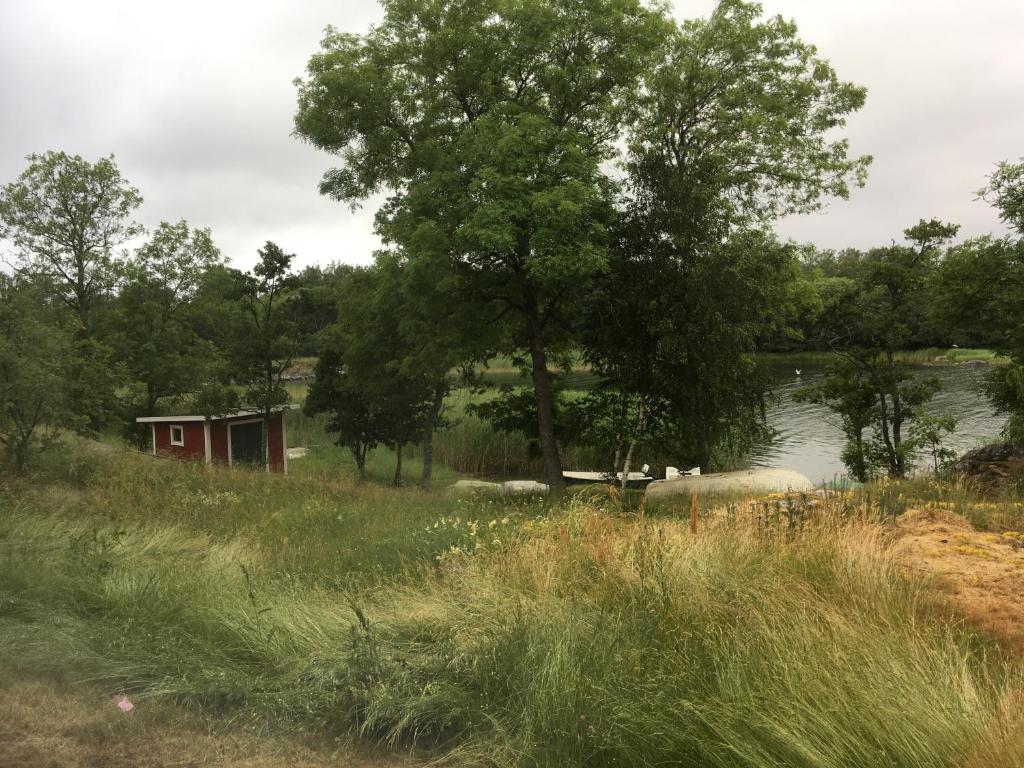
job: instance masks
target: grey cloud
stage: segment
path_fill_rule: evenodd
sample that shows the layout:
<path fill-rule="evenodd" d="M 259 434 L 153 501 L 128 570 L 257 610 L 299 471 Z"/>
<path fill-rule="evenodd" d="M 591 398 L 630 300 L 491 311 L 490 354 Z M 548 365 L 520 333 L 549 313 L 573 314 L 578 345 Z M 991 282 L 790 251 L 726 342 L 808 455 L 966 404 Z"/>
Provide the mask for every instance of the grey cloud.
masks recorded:
<path fill-rule="evenodd" d="M 115 152 L 123 172 L 147 199 L 139 218 L 148 226 L 182 217 L 211 228 L 218 243 L 237 265 L 247 267 L 266 238 L 298 254 L 301 265 L 339 260 L 366 263 L 379 243 L 372 230 L 376 200 L 356 212 L 318 195 L 317 182 L 334 160 L 291 137 L 295 100 L 293 78 L 301 74 L 327 23 L 358 33 L 382 15 L 373 0 L 350 2 L 187 2 L 171 5 L 63 0 L 6 0 L 0 12 L 0 182 L 18 175 L 27 153 L 60 148 L 92 158 Z M 845 130 L 853 151 L 876 156 L 867 187 L 829 205 L 826 212 L 779 222 L 780 234 L 828 247 L 865 247 L 890 241 L 918 218 L 936 216 L 962 223 L 966 235 L 1002 230 L 992 209 L 972 198 L 997 160 L 1024 155 L 1024 59 L 1018 43 L 1024 24 L 1024 5 L 1012 0 L 992 0 L 969 9 L 954 0 L 838 3 L 815 0 L 765 0 L 766 11 L 797 19 L 803 36 L 816 44 L 843 77 L 869 87 L 868 103 Z M 711 0 L 699 0 L 674 7 L 679 17 L 708 13 Z"/>

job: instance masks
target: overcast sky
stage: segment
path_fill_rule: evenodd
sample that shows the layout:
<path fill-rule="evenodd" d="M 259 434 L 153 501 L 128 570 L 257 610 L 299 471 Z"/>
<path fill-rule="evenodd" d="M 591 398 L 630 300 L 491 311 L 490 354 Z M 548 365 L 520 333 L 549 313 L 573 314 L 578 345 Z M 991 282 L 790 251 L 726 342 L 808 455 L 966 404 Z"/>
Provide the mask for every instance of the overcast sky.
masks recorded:
<path fill-rule="evenodd" d="M 251 266 L 257 248 L 270 238 L 298 256 L 299 265 L 337 261 L 367 263 L 378 242 L 372 232 L 373 200 L 359 212 L 319 196 L 316 183 L 333 160 L 291 137 L 295 100 L 294 78 L 301 75 L 327 24 L 358 33 L 382 17 L 375 0 L 333 0 L 165 3 L 64 0 L 0 0 L 0 183 L 12 180 L 25 168 L 24 155 L 57 148 L 92 160 L 114 152 L 123 174 L 144 193 L 145 203 L 137 218 L 148 227 L 179 217 L 212 229 L 215 240 L 238 267 Z M 855 153 L 871 153 L 875 159 L 867 186 L 818 214 L 782 221 L 779 234 L 826 247 L 868 247 L 887 242 L 920 218 L 933 216 L 963 224 L 964 236 L 1003 231 L 991 209 L 973 197 L 996 161 L 1024 156 L 1024 3 L 1020 0 L 843 0 L 764 0 L 765 10 L 797 20 L 803 38 L 815 44 L 843 78 L 868 87 L 867 106 L 851 118 L 847 133 Z M 714 0 L 673 3 L 678 18 L 706 15 Z"/>

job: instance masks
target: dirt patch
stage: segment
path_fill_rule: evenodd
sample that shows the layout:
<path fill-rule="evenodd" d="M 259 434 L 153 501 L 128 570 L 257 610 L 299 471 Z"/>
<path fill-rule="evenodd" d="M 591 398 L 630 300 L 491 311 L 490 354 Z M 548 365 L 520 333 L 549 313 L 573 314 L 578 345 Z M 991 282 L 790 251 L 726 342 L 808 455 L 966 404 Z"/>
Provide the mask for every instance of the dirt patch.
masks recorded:
<path fill-rule="evenodd" d="M 905 565 L 941 579 L 947 585 L 951 597 L 963 612 L 978 628 L 994 637 L 1014 653 L 1024 656 L 1024 533 L 1010 531 L 1002 534 L 977 532 L 964 517 L 945 510 L 922 509 L 909 511 L 898 519 L 896 550 Z"/>
<path fill-rule="evenodd" d="M 174 705 L 144 699 L 135 702 L 132 712 L 121 712 L 113 696 L 94 687 L 13 675 L 0 675 L 0 766 L 7 768 L 97 768 L 109 766 L 135 766 L 147 768 L 217 766 L 225 768 L 277 768 L 284 765 L 300 768 L 322 768 L 344 766 L 355 768 L 387 768 L 412 765 L 397 759 L 370 757 L 336 745 L 308 745 L 297 740 L 264 736 L 192 714 Z"/>

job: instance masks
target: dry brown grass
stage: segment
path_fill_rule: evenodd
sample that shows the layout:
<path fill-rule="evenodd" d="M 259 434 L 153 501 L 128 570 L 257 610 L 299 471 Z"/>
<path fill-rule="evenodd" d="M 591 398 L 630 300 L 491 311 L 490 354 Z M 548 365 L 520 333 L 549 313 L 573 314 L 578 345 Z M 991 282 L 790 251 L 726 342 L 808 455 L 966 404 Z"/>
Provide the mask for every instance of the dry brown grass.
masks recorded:
<path fill-rule="evenodd" d="M 226 768 L 321 768 L 343 766 L 354 768 L 381 768 L 413 764 L 401 759 L 360 754 L 347 747 L 327 743 L 309 744 L 293 739 L 263 735 L 210 718 L 204 718 L 168 703 L 142 699 L 131 713 L 121 713 L 110 693 L 91 686 L 8 673 L 0 675 L 0 766 L 7 768 L 105 768 L 110 765 L 155 768 L 214 766 Z"/>
<path fill-rule="evenodd" d="M 1024 535 L 1009 533 L 1000 534 L 978 532 L 962 517 L 946 510 L 926 508 L 907 512 L 897 520 L 896 552 L 906 567 L 917 569 L 939 579 L 958 608 L 974 625 L 994 638 L 1013 653 L 1024 654 Z"/>

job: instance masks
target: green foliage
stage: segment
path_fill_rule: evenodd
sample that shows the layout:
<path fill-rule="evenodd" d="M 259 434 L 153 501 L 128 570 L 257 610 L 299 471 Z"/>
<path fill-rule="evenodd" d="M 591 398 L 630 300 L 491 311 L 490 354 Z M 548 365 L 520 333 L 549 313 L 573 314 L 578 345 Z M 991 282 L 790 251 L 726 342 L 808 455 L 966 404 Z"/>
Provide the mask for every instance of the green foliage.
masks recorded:
<path fill-rule="evenodd" d="M 1006 348 L 1008 336 L 1023 320 L 1020 296 L 1024 294 L 1024 241 L 986 236 L 968 240 L 949 249 L 938 266 L 933 281 L 932 311 L 936 324 L 950 340 L 962 346 L 970 345 L 993 348 Z"/>
<path fill-rule="evenodd" d="M 905 476 L 919 450 L 927 447 L 936 466 L 949 455 L 940 445 L 943 432 L 951 431 L 947 419 L 927 416 L 925 406 L 940 386 L 936 378 L 914 377 L 896 355 L 912 339 L 923 336 L 932 318 L 928 303 L 940 246 L 957 232 L 957 226 L 924 220 L 904 232 L 915 248 L 896 245 L 875 249 L 846 263 L 848 277 L 837 300 L 829 303 L 820 321 L 819 333 L 841 357 L 829 366 L 825 382 L 798 393 L 799 398 L 827 405 L 840 416 L 848 442 L 842 458 L 854 477 L 862 481 L 881 469 L 896 478 Z M 916 421 L 918 425 L 905 434 L 904 426 Z M 873 435 L 867 440 L 862 433 L 870 427 Z"/>
<path fill-rule="evenodd" d="M 797 38 L 795 27 L 779 19 L 760 21 L 760 6 L 735 2 L 721 3 L 709 19 L 675 27 L 660 8 L 649 9 L 628 0 L 537 3 L 476 0 L 470 4 L 386 2 L 384 22 L 362 37 L 330 31 L 299 85 L 296 133 L 321 148 L 341 156 L 343 165 L 324 176 L 322 192 L 353 203 L 385 187 L 396 191 L 376 217 L 381 235 L 406 249 L 410 264 L 433 255 L 449 259 L 464 301 L 493 306 L 506 329 L 503 348 L 527 356 L 536 400 L 537 430 L 549 484 L 561 486 L 561 466 L 555 426 L 555 393 L 547 365 L 579 340 L 574 325 L 586 298 L 610 270 L 609 240 L 617 199 L 632 198 L 645 218 L 641 227 L 670 239 L 678 263 L 737 259 L 758 233 L 738 235 L 728 248 L 719 245 L 732 227 L 761 225 L 782 214 L 816 209 L 827 195 L 846 196 L 850 183 L 862 184 L 868 159 L 849 159 L 846 142 L 825 136 L 863 103 L 864 90 L 839 80 L 829 65 Z M 715 360 L 690 365 L 690 381 L 731 364 L 739 373 L 730 383 L 720 376 L 706 400 L 717 404 L 698 430 L 705 464 L 717 435 L 735 431 L 737 413 L 745 414 L 763 392 L 750 392 L 748 370 L 732 347 Z M 624 146 L 630 176 L 625 184 L 606 175 L 606 164 Z M 690 327 L 717 322 L 717 308 L 687 307 Z M 631 399 L 638 392 L 622 383 Z"/>
<path fill-rule="evenodd" d="M 870 452 L 863 432 L 871 427 L 875 420 L 877 408 L 877 396 L 869 374 L 870 368 L 859 364 L 856 358 L 840 356 L 833 361 L 826 370 L 826 377 L 816 386 L 801 388 L 794 393 L 794 399 L 798 402 L 812 402 L 826 405 L 840 417 L 842 430 L 847 439 L 847 444 L 840 456 L 855 480 L 865 482 L 874 469 L 869 462 L 869 455 L 877 455 L 877 452 Z"/>
<path fill-rule="evenodd" d="M 4 186 L 0 194 L 0 236 L 13 242 L 18 268 L 32 275 L 43 276 L 51 280 L 56 293 L 75 314 L 83 333 L 90 333 L 94 322 L 93 311 L 101 297 L 113 288 L 117 276 L 115 248 L 143 232 L 140 225 L 128 220 L 142 202 L 141 194 L 121 176 L 112 156 L 91 163 L 76 155 L 52 151 L 27 157 L 29 165 L 17 180 Z"/>
<path fill-rule="evenodd" d="M 1016 350 L 1011 363 L 993 370 L 984 390 L 997 408 L 1008 414 L 1008 421 L 1005 430 L 1006 437 L 1018 446 L 1024 445 L 1024 359 Z"/>
<path fill-rule="evenodd" d="M 319 334 L 332 324 L 337 321 L 336 293 L 341 282 L 345 280 L 353 268 L 349 264 L 333 263 L 325 267 L 314 265 L 308 266 L 294 276 L 295 289 L 286 306 L 286 313 L 295 326 L 300 343 L 299 355 L 316 357 L 320 350 Z"/>
<path fill-rule="evenodd" d="M 649 445 L 661 445 L 677 456 L 676 462 L 699 464 L 707 471 L 715 454 L 728 443 L 748 441 L 764 434 L 763 414 L 768 380 L 753 355 L 764 335 L 786 325 L 793 312 L 796 263 L 792 249 L 764 232 L 749 230 L 736 233 L 723 242 L 709 243 L 694 251 L 683 250 L 666 234 L 653 227 L 648 216 L 639 216 L 624 229 L 615 249 L 611 270 L 590 304 L 584 336 L 587 358 L 609 391 L 630 407 L 620 414 L 640 416 L 639 404 L 643 404 L 643 419 L 634 418 L 615 427 L 623 454 L 632 436 Z"/>
<path fill-rule="evenodd" d="M 161 401 L 195 394 L 198 390 L 223 377 L 224 362 L 222 353 L 211 340 L 200 337 L 195 330 L 196 296 L 209 270 L 222 265 L 222 257 L 212 241 L 209 230 L 191 229 L 184 220 L 173 225 L 163 221 L 149 241 L 138 249 L 133 260 L 123 266 L 124 278 L 116 303 L 112 308 L 117 350 L 126 367 L 130 383 L 126 400 L 126 432 L 141 448 L 149 430 L 138 430 L 134 417 L 155 415 Z"/>
<path fill-rule="evenodd" d="M 891 361 L 878 350 L 845 350 L 828 364 L 825 378 L 817 384 L 797 390 L 793 399 L 825 405 L 838 415 L 847 441 L 841 457 L 854 479 L 864 482 L 883 473 L 897 478 L 904 475 L 921 452 L 926 452 L 932 459 L 933 468 L 936 472 L 955 455 L 942 444 L 944 436 L 955 429 L 953 417 L 929 415 L 923 408 L 939 388 L 938 382 L 934 377 L 914 376 L 905 365 Z M 902 429 L 904 421 L 909 422 L 909 432 L 904 434 Z"/>
<path fill-rule="evenodd" d="M 649 202 L 679 234 L 705 242 L 721 237 L 729 227 L 763 225 L 783 214 L 816 210 L 829 197 L 847 198 L 851 185 L 863 186 L 871 157 L 849 158 L 848 143 L 831 132 L 844 126 L 848 115 L 864 106 L 865 89 L 843 81 L 811 45 L 798 38 L 796 25 L 777 16 L 763 20 L 761 5 L 734 0 L 719 2 L 709 18 L 688 21 L 669 39 L 667 56 L 646 75 L 646 88 L 640 102 L 640 117 L 631 131 L 630 169 Z"/>
<path fill-rule="evenodd" d="M 1014 229 L 1020 234 L 1024 236 L 1024 159 L 1017 164 L 1006 161 L 999 162 L 996 169 L 989 177 L 989 183 L 979 191 L 978 196 L 990 202 L 999 210 L 1001 220 Z"/>
<path fill-rule="evenodd" d="M 334 435 L 338 445 L 348 447 L 351 451 L 360 475 L 365 475 L 366 458 L 369 451 L 389 437 L 393 419 L 402 417 L 385 410 L 387 405 L 377 393 L 363 389 L 358 382 L 349 376 L 345 366 L 345 352 L 332 340 L 325 345 L 316 367 L 315 380 L 310 387 L 304 406 L 304 412 L 311 416 L 326 414 L 325 429 Z"/>
<path fill-rule="evenodd" d="M 275 243 L 269 241 L 258 251 L 259 259 L 250 274 L 235 274 L 238 308 L 229 349 L 235 380 L 246 385 L 242 398 L 245 404 L 267 415 L 274 409 L 287 403 L 289 399 L 283 377 L 297 352 L 298 344 L 296 328 L 282 306 L 289 300 L 293 281 L 288 271 L 295 254 L 287 254 Z"/>
<path fill-rule="evenodd" d="M 447 371 L 441 371 L 439 379 L 418 372 L 409 376 L 408 356 L 410 351 L 399 331 L 402 309 L 402 294 L 390 291 L 382 269 L 356 269 L 340 285 L 336 295 L 338 321 L 323 332 L 321 356 L 315 370 L 316 377 L 308 393 L 305 409 L 307 414 L 328 413 L 327 429 L 336 434 L 338 444 L 350 447 L 361 476 L 364 471 L 367 452 L 379 443 L 389 444 L 399 449 L 420 436 L 427 420 L 429 406 L 434 400 L 434 384 L 441 386 Z M 395 482 L 400 484 L 401 474 L 397 467 Z"/>
<path fill-rule="evenodd" d="M 1006 430 L 1007 437 L 1018 445 L 1024 445 L 1024 317 L 1021 313 L 1021 293 L 1024 288 L 1024 277 L 1021 254 L 1024 249 L 1024 238 L 1013 242 L 1009 238 L 996 242 L 1000 244 L 998 270 L 995 275 L 985 275 L 998 286 L 992 301 L 996 325 L 1003 333 L 1002 343 L 996 347 L 1010 358 L 1010 364 L 993 371 L 985 390 L 997 407 L 1010 415 Z M 1018 235 L 1024 236 L 1024 163 L 1001 162 L 989 179 L 989 184 L 979 192 L 980 196 L 994 204 L 1000 213 L 1001 219 L 1016 230 Z"/>
<path fill-rule="evenodd" d="M 0 465 L 19 473 L 23 471 L 34 453 L 51 447 L 62 429 L 84 427 L 82 403 L 74 401 L 74 393 L 77 383 L 73 375 L 80 361 L 72 327 L 59 308 L 53 306 L 46 287 L 38 282 L 0 274 L 0 446 L 3 450 Z"/>
<path fill-rule="evenodd" d="M 910 430 L 910 442 L 917 450 L 925 452 L 931 456 L 933 471 L 937 474 L 956 457 L 956 453 L 950 448 L 943 446 L 942 442 L 945 436 L 955 431 L 956 423 L 955 419 L 950 415 L 936 416 L 921 414 L 912 422 Z"/>

